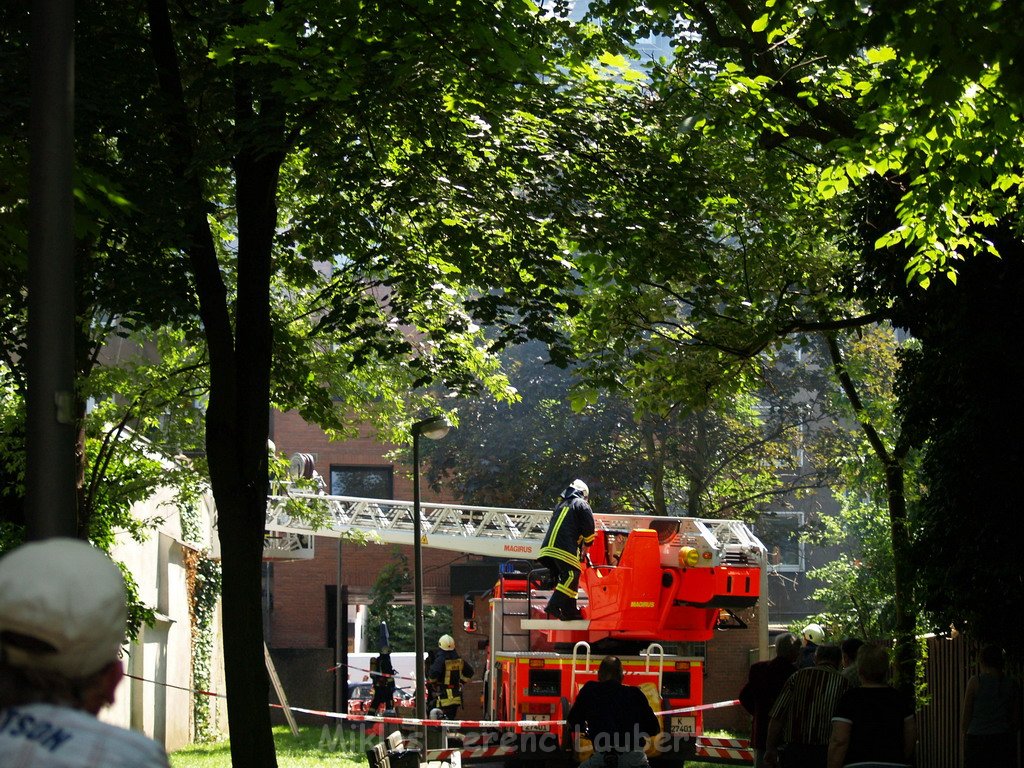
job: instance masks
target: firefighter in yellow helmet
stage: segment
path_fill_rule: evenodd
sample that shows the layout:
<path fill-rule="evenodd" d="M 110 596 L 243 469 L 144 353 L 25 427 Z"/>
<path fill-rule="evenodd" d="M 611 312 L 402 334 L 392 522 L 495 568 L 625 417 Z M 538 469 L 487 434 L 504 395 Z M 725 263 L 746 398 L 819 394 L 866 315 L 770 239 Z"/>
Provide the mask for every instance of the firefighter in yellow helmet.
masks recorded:
<path fill-rule="evenodd" d="M 435 654 L 430 671 L 430 679 L 436 694 L 436 706 L 444 712 L 444 720 L 454 720 L 457 712 L 462 703 L 462 684 L 472 678 L 474 671 L 471 665 L 460 657 L 455 649 L 455 642 L 452 636 L 445 634 L 440 637 L 438 643 L 439 651 Z"/>

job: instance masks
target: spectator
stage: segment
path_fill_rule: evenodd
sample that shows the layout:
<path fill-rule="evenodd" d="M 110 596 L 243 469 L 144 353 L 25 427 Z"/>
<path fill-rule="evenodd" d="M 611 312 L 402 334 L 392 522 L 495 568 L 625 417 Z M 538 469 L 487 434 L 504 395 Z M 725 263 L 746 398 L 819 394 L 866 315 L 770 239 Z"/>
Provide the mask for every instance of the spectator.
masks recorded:
<path fill-rule="evenodd" d="M 740 703 L 753 717 L 752 728 L 755 768 L 762 768 L 767 736 L 770 711 L 788 678 L 796 671 L 796 662 L 800 655 L 801 645 L 796 635 L 787 632 L 778 636 L 775 641 L 776 656 L 773 660 L 757 662 L 751 666 L 746 683 L 739 694 Z"/>
<path fill-rule="evenodd" d="M 0 558 L 0 765 L 24 768 L 84 768 L 89 765 L 113 768 L 168 768 L 167 756 L 161 746 L 143 735 L 99 721 L 95 715 L 111 702 L 125 671 L 119 657 L 127 625 L 126 590 L 120 570 L 106 555 L 85 542 L 71 539 L 51 539 L 23 545 Z"/>
<path fill-rule="evenodd" d="M 845 766 L 897 766 L 909 764 L 913 755 L 916 739 L 915 711 L 912 697 L 901 693 L 885 683 L 890 664 L 889 654 L 884 648 L 873 645 L 862 645 L 856 659 L 861 685 L 848 691 L 838 700 L 833 721 L 828 757 L 828 768 L 841 768 Z"/>
<path fill-rule="evenodd" d="M 606 656 L 598 668 L 598 680 L 587 682 L 580 690 L 566 718 L 566 726 L 575 744 L 581 729 L 592 742 L 595 753 L 579 768 L 635 768 L 649 765 L 644 750 L 643 740 L 657 735 L 662 728 L 645 695 L 638 688 L 622 684 L 624 675 L 621 662 L 616 656 Z"/>
<path fill-rule="evenodd" d="M 864 645 L 863 641 L 855 637 L 850 637 L 845 639 L 841 642 L 840 647 L 842 654 L 842 673 L 853 687 L 860 685 L 859 679 L 857 655 L 860 648 Z"/>
<path fill-rule="evenodd" d="M 816 650 L 815 667 L 797 670 L 786 682 L 771 711 L 763 765 L 772 768 L 778 764 L 784 768 L 826 768 L 831 720 L 838 698 L 851 687 L 838 669 L 841 659 L 841 651 L 837 646 L 819 645 Z"/>
<path fill-rule="evenodd" d="M 800 668 L 809 668 L 815 665 L 815 656 L 817 648 L 823 641 L 824 637 L 824 632 L 821 626 L 815 623 L 810 623 L 801 632 L 801 637 L 803 644 L 803 648 L 798 666 Z"/>
<path fill-rule="evenodd" d="M 471 679 L 474 672 L 472 666 L 461 658 L 455 649 L 455 640 L 448 634 L 439 637 L 438 650 L 431 664 L 430 677 L 437 693 L 436 706 L 444 712 L 444 719 L 451 720 L 455 719 L 458 710 L 462 703 L 462 683 Z"/>
<path fill-rule="evenodd" d="M 577 606 L 578 588 L 582 568 L 581 558 L 595 537 L 595 525 L 592 511 L 587 501 L 590 489 L 582 480 L 576 479 L 563 493 L 562 499 L 552 515 L 551 520 L 540 550 L 538 559 L 551 572 L 555 585 L 554 590 L 545 610 L 550 615 L 563 620 L 574 620 L 583 618 Z"/>
<path fill-rule="evenodd" d="M 999 647 L 990 645 L 983 648 L 980 655 L 980 672 L 970 678 L 966 689 L 962 712 L 961 729 L 964 736 L 964 768 L 1000 768 L 1017 766 L 1017 733 L 1021 727 L 1020 692 L 1016 683 L 1005 676 L 1003 653 Z"/>

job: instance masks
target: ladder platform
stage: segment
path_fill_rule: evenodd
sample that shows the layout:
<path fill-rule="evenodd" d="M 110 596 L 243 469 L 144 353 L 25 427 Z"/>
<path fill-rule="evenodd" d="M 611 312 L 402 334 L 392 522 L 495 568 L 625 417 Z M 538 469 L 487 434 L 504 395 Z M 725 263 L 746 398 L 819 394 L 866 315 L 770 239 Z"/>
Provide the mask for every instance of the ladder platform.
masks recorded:
<path fill-rule="evenodd" d="M 526 619 L 521 621 L 520 625 L 522 629 L 537 630 L 585 630 L 589 628 L 590 620 L 585 619 L 579 620 L 566 621 L 555 619 Z"/>

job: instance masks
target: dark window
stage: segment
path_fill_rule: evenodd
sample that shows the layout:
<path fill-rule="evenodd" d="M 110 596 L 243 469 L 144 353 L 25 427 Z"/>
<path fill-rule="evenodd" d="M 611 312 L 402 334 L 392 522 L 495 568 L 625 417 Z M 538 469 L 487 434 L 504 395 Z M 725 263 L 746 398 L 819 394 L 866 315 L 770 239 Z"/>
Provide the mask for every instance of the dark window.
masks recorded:
<path fill-rule="evenodd" d="M 662 697 L 676 699 L 686 699 L 690 698 L 691 684 L 691 671 L 681 671 L 679 672 L 665 672 L 662 677 Z"/>
<path fill-rule="evenodd" d="M 528 676 L 529 681 L 528 686 L 529 695 L 536 696 L 560 696 L 561 671 L 559 670 L 529 669 Z"/>
<path fill-rule="evenodd" d="M 800 529 L 803 523 L 803 513 L 792 511 L 772 511 L 761 515 L 754 527 L 755 533 L 767 549 L 769 563 L 778 571 L 801 572 L 804 567 L 804 545 L 800 538 Z"/>
<path fill-rule="evenodd" d="M 391 466 L 348 466 L 332 465 L 330 469 L 330 491 L 331 495 L 383 499 L 393 499 L 393 470 Z"/>

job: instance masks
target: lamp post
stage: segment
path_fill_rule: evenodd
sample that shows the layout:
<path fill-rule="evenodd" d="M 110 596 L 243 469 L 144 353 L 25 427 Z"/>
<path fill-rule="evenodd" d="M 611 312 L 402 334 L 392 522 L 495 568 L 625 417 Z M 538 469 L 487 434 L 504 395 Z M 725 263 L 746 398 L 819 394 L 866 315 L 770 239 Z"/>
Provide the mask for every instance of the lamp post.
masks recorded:
<path fill-rule="evenodd" d="M 419 442 L 421 436 L 434 440 L 442 439 L 448 432 L 451 426 L 446 417 L 436 416 L 412 424 L 413 446 L 413 510 L 415 597 L 416 717 L 422 719 L 426 717 L 425 697 L 426 691 L 423 659 L 425 652 L 423 619 L 422 546 L 420 499 Z"/>

